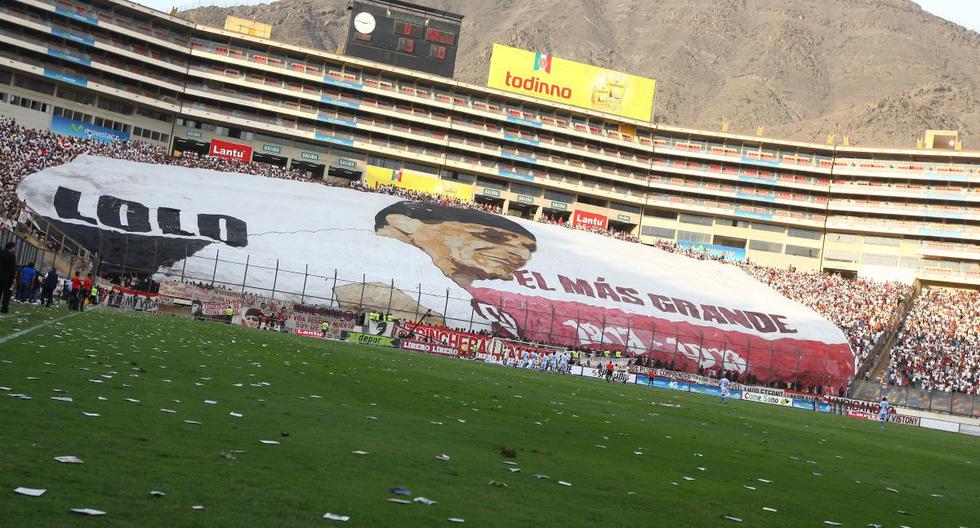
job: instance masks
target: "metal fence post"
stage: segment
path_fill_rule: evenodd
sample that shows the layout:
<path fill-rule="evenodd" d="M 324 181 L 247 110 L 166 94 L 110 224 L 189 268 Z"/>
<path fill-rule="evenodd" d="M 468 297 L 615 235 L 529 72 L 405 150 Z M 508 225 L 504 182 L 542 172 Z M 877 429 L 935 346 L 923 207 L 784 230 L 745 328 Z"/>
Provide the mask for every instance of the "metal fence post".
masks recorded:
<path fill-rule="evenodd" d="M 553 330 L 554 330 L 554 326 L 555 312 L 554 305 L 552 304 L 550 305 L 551 311 L 551 320 L 549 325 L 549 329 L 548 333 L 549 341 L 555 342 Z"/>
<path fill-rule="evenodd" d="M 272 289 L 271 298 L 274 299 L 275 297 L 277 283 L 279 267 L 279 259 L 277 259 L 276 262 L 276 269 L 275 269 L 273 285 Z"/>
<path fill-rule="evenodd" d="M 211 283 L 210 283 L 213 288 L 214 285 L 219 257 L 219 250 L 216 249 L 215 259 L 212 276 Z"/>
<path fill-rule="evenodd" d="M 184 247 L 184 258 L 182 263 L 181 278 L 181 282 L 185 282 L 186 267 L 188 258 L 187 255 L 187 246 L 185 242 Z"/>
<path fill-rule="evenodd" d="M 415 310 L 415 315 L 414 320 L 418 322 L 419 316 L 419 311 L 421 307 L 421 283 L 419 283 L 418 296 L 418 298 Z"/>
<path fill-rule="evenodd" d="M 305 264 L 303 285 L 301 295 L 301 303 L 305 303 L 305 293 L 307 284 L 308 276 L 308 264 Z"/>
<path fill-rule="evenodd" d="M 245 291 L 245 287 L 247 280 L 247 275 L 250 259 L 250 255 L 246 255 L 246 260 L 245 267 L 243 275 L 242 289 L 242 293 L 246 292 Z"/>
<path fill-rule="evenodd" d="M 362 274 L 362 286 L 360 298 L 358 307 L 358 311 L 363 311 L 363 304 L 364 296 L 366 285 L 366 274 Z"/>
<path fill-rule="evenodd" d="M 386 315 L 390 314 L 394 288 L 394 281 L 392 277 L 390 284 L 389 297 L 386 311 Z"/>
<path fill-rule="evenodd" d="M 127 267 L 128 261 L 128 235 L 127 235 L 124 240 L 125 240 L 124 249 L 124 260 L 122 270 L 123 268 L 123 275 L 125 275 Z"/>
<path fill-rule="evenodd" d="M 335 269 L 333 279 L 333 285 L 330 294 L 330 306 L 333 306 L 334 300 L 334 293 L 337 287 L 337 271 L 335 267 Z M 339 301 L 338 304 L 339 306 Z"/>
<path fill-rule="evenodd" d="M 446 326 L 448 327 L 448 321 L 449 319 L 448 310 L 449 294 L 450 292 L 449 288 L 446 288 L 446 295 L 443 314 L 445 320 L 447 324 Z"/>

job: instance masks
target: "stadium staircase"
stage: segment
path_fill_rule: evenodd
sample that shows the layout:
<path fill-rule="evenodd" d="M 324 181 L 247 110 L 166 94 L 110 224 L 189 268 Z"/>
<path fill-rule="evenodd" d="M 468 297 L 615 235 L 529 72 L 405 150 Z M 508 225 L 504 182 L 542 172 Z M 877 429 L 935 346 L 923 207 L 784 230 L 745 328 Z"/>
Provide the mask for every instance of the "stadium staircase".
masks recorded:
<path fill-rule="evenodd" d="M 890 359 L 890 352 L 896 345 L 905 320 L 915 301 L 922 291 L 922 283 L 917 279 L 914 284 L 912 294 L 900 306 L 886 326 L 886 330 L 879 340 L 869 356 L 859 370 L 855 378 L 857 380 L 871 381 L 875 383 L 858 383 L 853 385 L 854 390 L 850 393 L 852 398 L 871 401 L 876 400 L 879 395 L 877 389 L 879 381 L 887 375 Z"/>
<path fill-rule="evenodd" d="M 17 243 L 17 254 L 18 266 L 33 262 L 36 268 L 45 273 L 53 266 L 61 277 L 69 277 L 75 270 L 84 273 L 94 270 L 95 264 L 99 262 L 98 255 L 85 249 L 82 245 L 32 211 L 27 209 L 28 221 L 15 230 L 4 230 L 0 235 L 4 244 L 11 241 Z"/>

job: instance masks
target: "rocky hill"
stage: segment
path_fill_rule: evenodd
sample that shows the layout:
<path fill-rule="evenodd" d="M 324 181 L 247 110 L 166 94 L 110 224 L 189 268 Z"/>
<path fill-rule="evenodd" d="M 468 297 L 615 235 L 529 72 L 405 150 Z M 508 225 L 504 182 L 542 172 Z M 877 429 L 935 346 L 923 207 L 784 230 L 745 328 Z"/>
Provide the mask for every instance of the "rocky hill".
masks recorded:
<path fill-rule="evenodd" d="M 762 125 L 766 136 L 824 143 L 827 134 L 849 135 L 852 145 L 912 147 L 925 129 L 958 129 L 968 149 L 980 146 L 980 34 L 927 13 L 910 0 L 564 0 L 553 3 L 510 0 L 421 0 L 421 4 L 465 15 L 456 79 L 485 84 L 492 43 L 498 42 L 658 79 L 655 121 L 686 127 L 718 130 L 723 119 L 729 121 L 733 132 L 752 134 Z M 201 23 L 220 26 L 228 14 L 273 24 L 273 38 L 287 43 L 336 51 L 346 32 L 346 0 L 283 0 L 271 4 L 224 8 L 208 7 L 182 13 Z"/>

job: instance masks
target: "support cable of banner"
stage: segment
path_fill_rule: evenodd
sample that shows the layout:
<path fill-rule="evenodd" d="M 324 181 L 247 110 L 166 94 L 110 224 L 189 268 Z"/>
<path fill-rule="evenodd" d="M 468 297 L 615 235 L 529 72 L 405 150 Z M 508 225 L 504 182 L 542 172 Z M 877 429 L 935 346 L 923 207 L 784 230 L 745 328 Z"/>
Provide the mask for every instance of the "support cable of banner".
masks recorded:
<path fill-rule="evenodd" d="M 428 309 L 423 316 L 413 323 L 412 329 L 406 337 L 405 335 L 405 339 L 411 339 L 415 333 L 418 326 L 421 322 L 423 320 L 431 313 L 431 309 Z"/>

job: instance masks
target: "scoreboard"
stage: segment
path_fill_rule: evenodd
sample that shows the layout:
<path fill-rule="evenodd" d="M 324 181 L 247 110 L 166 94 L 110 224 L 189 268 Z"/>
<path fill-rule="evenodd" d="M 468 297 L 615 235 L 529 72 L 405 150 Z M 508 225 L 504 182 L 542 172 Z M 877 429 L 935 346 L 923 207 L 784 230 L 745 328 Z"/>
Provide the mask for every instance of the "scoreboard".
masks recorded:
<path fill-rule="evenodd" d="M 394 0 L 355 0 L 350 3 L 351 11 L 345 48 L 346 55 L 451 78 L 454 73 L 456 56 L 460 35 L 462 16 Z"/>

